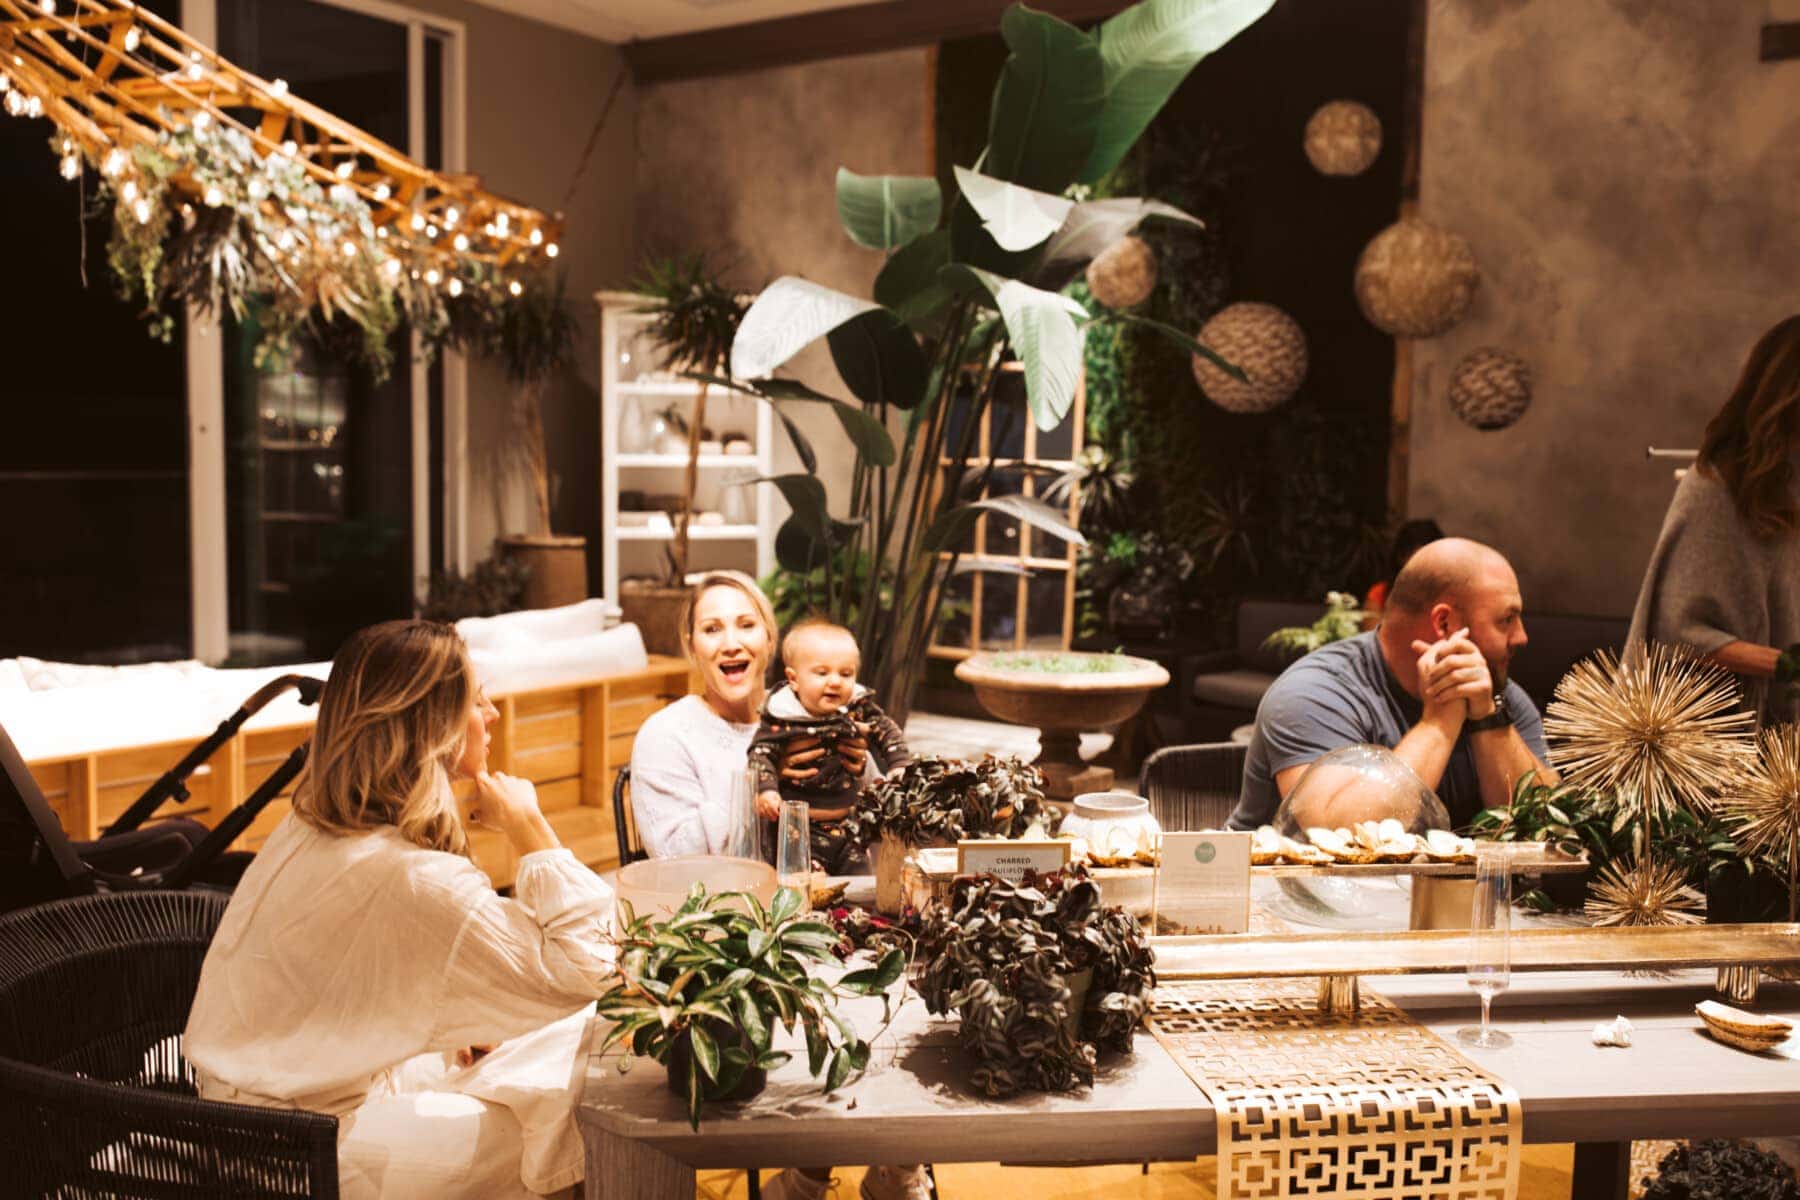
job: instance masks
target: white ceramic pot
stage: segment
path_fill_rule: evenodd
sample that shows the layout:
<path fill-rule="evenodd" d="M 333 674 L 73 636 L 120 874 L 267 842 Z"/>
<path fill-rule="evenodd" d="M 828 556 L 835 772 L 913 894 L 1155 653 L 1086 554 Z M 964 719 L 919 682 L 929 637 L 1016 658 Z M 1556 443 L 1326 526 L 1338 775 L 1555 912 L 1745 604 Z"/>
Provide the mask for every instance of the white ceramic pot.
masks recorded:
<path fill-rule="evenodd" d="M 1083 838 L 1092 853 L 1109 858 L 1128 857 L 1141 852 L 1148 853 L 1155 851 L 1161 832 L 1159 824 L 1150 813 L 1147 800 L 1135 795 L 1119 792 L 1083 793 L 1075 797 L 1071 814 L 1064 819 L 1059 828 L 1061 835 Z"/>

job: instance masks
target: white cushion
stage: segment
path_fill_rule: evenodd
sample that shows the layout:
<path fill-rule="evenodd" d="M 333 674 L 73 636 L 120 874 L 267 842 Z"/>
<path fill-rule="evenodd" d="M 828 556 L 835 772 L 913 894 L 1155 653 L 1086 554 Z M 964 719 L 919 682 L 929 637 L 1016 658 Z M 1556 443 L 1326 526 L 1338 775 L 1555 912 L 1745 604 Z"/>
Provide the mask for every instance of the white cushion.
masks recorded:
<path fill-rule="evenodd" d="M 635 624 L 626 623 L 607 631 L 562 640 L 510 646 L 497 650 L 471 648 L 470 655 L 479 678 L 490 694 L 497 695 L 582 682 L 597 676 L 645 669 L 648 664 L 642 636 Z"/>
<path fill-rule="evenodd" d="M 0 694 L 28 692 L 30 689 L 22 668 L 18 660 L 13 658 L 0 659 Z"/>
<path fill-rule="evenodd" d="M 484 618 L 466 618 L 456 623 L 456 628 L 470 649 L 496 650 L 585 636 L 602 632 L 617 622 L 619 611 L 617 606 L 602 598 L 593 598 L 571 605 L 548 609 L 525 610 Z"/>
<path fill-rule="evenodd" d="M 175 684 L 208 669 L 198 659 L 113 666 L 57 662 L 22 656 L 14 660 L 31 690 L 42 691 L 66 687 L 79 687 L 113 683 L 129 679 L 155 680 Z"/>

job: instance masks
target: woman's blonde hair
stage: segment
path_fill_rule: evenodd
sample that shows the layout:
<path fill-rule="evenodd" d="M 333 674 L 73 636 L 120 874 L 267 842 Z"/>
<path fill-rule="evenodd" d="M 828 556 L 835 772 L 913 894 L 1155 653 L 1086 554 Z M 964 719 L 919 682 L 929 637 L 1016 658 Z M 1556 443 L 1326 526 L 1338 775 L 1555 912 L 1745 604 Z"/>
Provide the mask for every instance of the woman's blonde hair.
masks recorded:
<path fill-rule="evenodd" d="M 308 762 L 293 795 L 294 814 L 316 827 L 334 833 L 356 833 L 393 825 L 405 839 L 424 848 L 467 854 L 467 836 L 451 786 L 451 774 L 465 751 L 469 710 L 477 695 L 477 683 L 462 639 L 451 626 L 417 619 L 376 624 L 352 635 L 338 651 L 322 694 Z"/>
<path fill-rule="evenodd" d="M 691 588 L 681 611 L 680 622 L 683 650 L 691 660 L 696 612 L 699 601 L 706 591 L 721 586 L 736 589 L 747 597 L 758 615 L 767 635 L 768 652 L 764 654 L 762 666 L 766 668 L 773 653 L 778 635 L 778 626 L 771 604 L 754 579 L 743 572 L 727 569 L 708 571 Z"/>

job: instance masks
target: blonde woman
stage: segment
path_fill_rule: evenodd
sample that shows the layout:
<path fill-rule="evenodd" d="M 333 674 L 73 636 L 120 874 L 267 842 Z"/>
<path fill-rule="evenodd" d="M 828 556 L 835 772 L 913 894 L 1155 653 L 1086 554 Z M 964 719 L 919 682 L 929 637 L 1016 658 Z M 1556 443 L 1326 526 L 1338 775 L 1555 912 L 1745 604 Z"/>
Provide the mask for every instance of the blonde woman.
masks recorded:
<path fill-rule="evenodd" d="M 779 639 L 772 607 L 753 579 L 739 572 L 723 570 L 707 573 L 694 586 L 680 622 L 687 654 L 700 676 L 702 692 L 677 700 L 643 722 L 633 748 L 631 796 L 637 833 L 650 857 L 721 852 L 733 825 L 734 781 L 748 770 L 748 751 L 759 725 L 770 661 Z M 876 1166 L 869 1171 L 860 1190 L 865 1200 L 927 1200 L 930 1185 L 921 1167 Z M 762 1189 L 765 1200 L 820 1200 L 830 1185 L 828 1171 L 789 1168 Z M 822 748 L 794 742 L 781 770 L 787 778 L 803 778 L 813 773 Z M 852 775 L 861 774 L 866 760 L 866 741 L 845 738 L 838 751 Z"/>
<path fill-rule="evenodd" d="M 340 649 L 323 692 L 310 760 L 295 793 L 292 814 L 275 829 L 237 888 L 204 964 L 183 1044 L 205 1098 L 324 1112 L 339 1117 L 340 1194 L 349 1197 L 524 1197 L 568 1188 L 582 1178 L 581 1145 L 572 1120 L 571 1076 L 586 1007 L 609 984 L 611 891 L 557 842 L 528 781 L 487 773 L 488 727 L 498 714 L 480 693 L 460 637 L 447 625 L 401 620 L 359 631 Z M 506 836 L 519 856 L 513 899 L 501 898 L 467 855 L 467 836 L 451 786 L 456 777 L 475 781 L 474 819 Z"/>

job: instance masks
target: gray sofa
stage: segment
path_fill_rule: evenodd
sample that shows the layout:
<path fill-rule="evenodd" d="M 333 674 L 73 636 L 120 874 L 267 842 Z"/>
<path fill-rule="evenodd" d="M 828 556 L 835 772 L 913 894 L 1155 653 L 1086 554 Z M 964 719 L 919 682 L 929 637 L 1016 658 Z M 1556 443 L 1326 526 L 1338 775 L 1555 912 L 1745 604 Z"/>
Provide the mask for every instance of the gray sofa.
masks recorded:
<path fill-rule="evenodd" d="M 1310 624 L 1324 612 L 1322 604 L 1247 600 L 1238 606 L 1234 649 L 1204 657 L 1197 665 L 1190 692 L 1191 702 L 1187 736 L 1198 741 L 1225 740 L 1234 728 L 1252 721 L 1263 694 L 1292 659 L 1262 644 L 1276 628 Z M 1542 709 L 1548 703 L 1558 681 L 1578 661 L 1600 648 L 1622 649 L 1629 623 L 1623 618 L 1528 612 L 1524 616 L 1529 643 L 1513 662 L 1511 675 Z"/>

